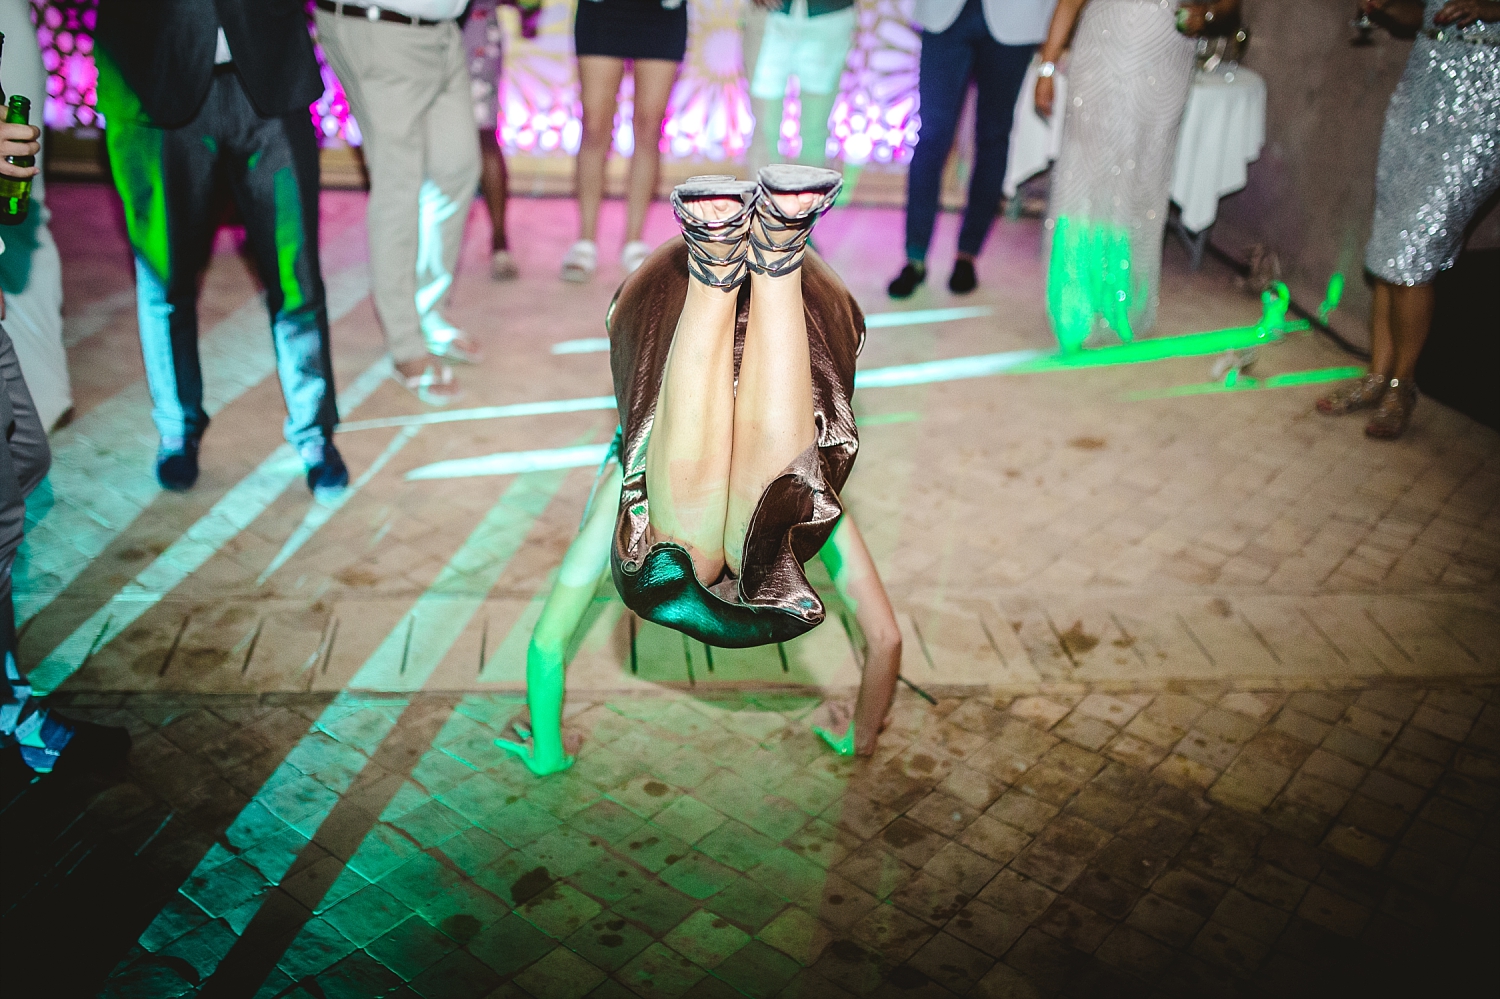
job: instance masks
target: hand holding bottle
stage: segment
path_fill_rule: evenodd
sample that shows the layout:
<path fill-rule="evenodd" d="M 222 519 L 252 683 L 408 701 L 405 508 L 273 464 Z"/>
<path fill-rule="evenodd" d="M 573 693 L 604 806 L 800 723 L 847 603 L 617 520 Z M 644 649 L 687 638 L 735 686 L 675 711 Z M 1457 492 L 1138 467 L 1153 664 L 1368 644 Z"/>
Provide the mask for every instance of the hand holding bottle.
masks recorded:
<path fill-rule="evenodd" d="M 40 170 L 34 165 L 20 166 L 10 162 L 10 157 L 34 157 L 40 150 L 39 139 L 41 130 L 33 125 L 0 121 L 0 175 L 22 180 L 34 177 Z"/>

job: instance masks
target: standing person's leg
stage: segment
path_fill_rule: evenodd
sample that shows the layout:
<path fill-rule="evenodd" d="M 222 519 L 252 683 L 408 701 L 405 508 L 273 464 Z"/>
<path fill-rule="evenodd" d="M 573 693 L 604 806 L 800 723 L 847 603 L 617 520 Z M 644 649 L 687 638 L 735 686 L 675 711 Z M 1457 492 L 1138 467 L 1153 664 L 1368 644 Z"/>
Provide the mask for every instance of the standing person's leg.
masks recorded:
<path fill-rule="evenodd" d="M 319 42 L 342 84 L 362 133 L 364 159 L 370 180 L 367 221 L 373 297 L 394 366 L 409 386 L 427 382 L 419 390 L 430 403 L 452 398 L 451 372 L 429 353 L 422 334 L 415 299 L 419 223 L 419 193 L 426 171 L 424 115 L 444 81 L 429 68 L 440 63 L 444 46 L 435 28 L 358 20 L 320 11 L 316 12 Z"/>
<path fill-rule="evenodd" d="M 210 421 L 202 406 L 203 390 L 198 351 L 197 301 L 200 276 L 208 257 L 213 229 L 213 199 L 216 139 L 203 128 L 205 112 L 201 109 L 196 120 L 177 129 L 161 129 L 135 123 L 127 114 L 118 115 L 105 135 L 114 181 L 122 202 L 129 236 L 135 256 L 138 325 L 147 380 L 153 403 L 152 417 L 160 438 L 156 472 L 163 489 L 186 490 L 197 481 L 199 442 Z M 212 90 L 204 106 L 215 100 Z"/>
<path fill-rule="evenodd" d="M 800 96 L 801 108 L 800 128 L 801 146 L 796 162 L 806 165 L 824 167 L 828 165 L 827 144 L 829 133 L 829 122 L 837 97 L 837 93 L 819 94 L 804 92 Z"/>
<path fill-rule="evenodd" d="M 830 118 L 837 98 L 840 83 L 857 23 L 857 8 L 849 7 L 842 10 L 808 18 L 803 24 L 803 39 L 797 50 L 796 72 L 798 76 L 801 107 L 800 130 L 802 143 L 797 160 L 802 164 L 820 167 L 827 166 L 827 145 Z"/>
<path fill-rule="evenodd" d="M 943 172 L 952 147 L 972 66 L 973 52 L 963 35 L 964 20 L 962 14 L 959 21 L 940 34 L 923 31 L 919 71 L 919 109 L 921 125 L 908 174 L 905 237 L 906 267 L 888 288 L 890 296 L 908 298 L 925 279 L 925 262 L 938 210 Z"/>
<path fill-rule="evenodd" d="M 309 118 L 301 113 L 277 119 L 257 116 L 236 76 L 225 79 L 226 101 L 220 109 L 232 117 L 221 125 L 232 190 L 245 224 L 247 238 L 266 294 L 281 386 L 288 414 L 283 428 L 287 440 L 296 448 L 308 470 L 307 483 L 315 494 L 340 490 L 348 483 L 348 472 L 332 440 L 337 417 L 325 292 L 319 260 L 319 165 L 317 139 Z"/>
<path fill-rule="evenodd" d="M 518 270 L 509 251 L 506 216 L 508 201 L 508 175 L 506 163 L 494 128 L 479 130 L 478 134 L 481 162 L 480 190 L 492 222 L 492 277 L 496 280 L 509 280 L 518 277 Z"/>
<path fill-rule="evenodd" d="M 1035 45 L 1002 45 L 986 32 L 975 44 L 974 74 L 977 82 L 978 112 L 976 118 L 975 153 L 966 207 L 958 241 L 958 258 L 948 286 L 954 293 L 968 293 L 978 285 L 973 262 L 981 250 L 1000 207 L 1007 164 L 1014 110 Z"/>
<path fill-rule="evenodd" d="M 0 426 L 7 428 L 6 439 L 0 443 L 0 750 L 15 749 L 21 763 L 32 771 L 45 774 L 60 765 L 68 769 L 102 768 L 118 764 L 128 752 L 131 738 L 123 729 L 103 727 L 61 718 L 44 705 L 18 667 L 15 620 L 12 599 L 12 568 L 25 526 L 25 497 L 44 477 L 51 462 L 46 433 L 26 385 L 10 339 L 0 327 Z"/>
<path fill-rule="evenodd" d="M 481 163 L 480 190 L 492 223 L 491 256 L 491 277 L 498 281 L 514 279 L 519 275 L 509 251 L 506 230 L 506 212 L 508 196 L 508 180 L 505 160 L 496 135 L 500 115 L 499 84 L 503 66 L 503 29 L 499 22 L 498 7 L 476 5 L 463 29 L 465 53 L 472 84 L 473 111 L 478 137 Z"/>
<path fill-rule="evenodd" d="M 1324 415 L 1340 415 L 1354 410 L 1373 407 L 1379 404 L 1385 393 L 1395 365 L 1396 351 L 1392 328 L 1393 322 L 1393 285 L 1381 279 L 1374 278 L 1371 314 L 1371 360 L 1369 372 L 1361 377 L 1336 388 L 1316 401 L 1315 408 Z"/>
<path fill-rule="evenodd" d="M 563 278 L 582 282 L 591 276 L 597 266 L 597 232 L 599 212 L 603 197 L 606 163 L 610 147 L 618 93 L 624 70 L 624 59 L 605 56 L 581 56 L 577 59 L 583 116 L 580 143 L 576 159 L 576 186 L 580 221 L 578 242 L 570 249 L 563 265 Z"/>
<path fill-rule="evenodd" d="M 662 127 L 668 103 L 681 64 L 663 59 L 636 59 L 634 63 L 634 102 L 633 121 L 634 147 L 630 162 L 627 191 L 628 203 L 625 264 L 627 273 L 633 271 L 650 250 L 641 240 L 647 211 L 654 197 L 659 175 Z"/>
<path fill-rule="evenodd" d="M 441 81 L 423 122 L 427 169 L 420 197 L 423 230 L 417 261 L 417 307 L 430 350 L 437 355 L 472 364 L 481 358 L 478 344 L 442 317 L 440 307 L 451 291 L 472 201 L 481 173 L 479 144 L 473 126 L 472 90 L 459 30 L 450 22 L 430 29 L 440 35 L 442 59 L 428 68 Z"/>
<path fill-rule="evenodd" d="M 1430 282 L 1416 285 L 1387 284 L 1390 305 L 1389 322 L 1391 343 L 1390 376 L 1376 412 L 1364 430 L 1369 437 L 1380 439 L 1395 439 L 1405 432 L 1416 402 L 1415 368 L 1430 331 L 1435 304 L 1434 284 Z"/>
<path fill-rule="evenodd" d="M 759 57 L 763 47 L 768 16 L 766 10 L 752 1 L 743 4 L 741 29 L 742 33 L 742 66 L 749 80 L 754 124 L 746 149 L 746 162 L 749 179 L 753 180 L 760 168 L 775 160 L 784 94 L 785 80 L 782 84 L 783 97 L 763 98 L 755 96 L 754 79 L 759 67 Z"/>

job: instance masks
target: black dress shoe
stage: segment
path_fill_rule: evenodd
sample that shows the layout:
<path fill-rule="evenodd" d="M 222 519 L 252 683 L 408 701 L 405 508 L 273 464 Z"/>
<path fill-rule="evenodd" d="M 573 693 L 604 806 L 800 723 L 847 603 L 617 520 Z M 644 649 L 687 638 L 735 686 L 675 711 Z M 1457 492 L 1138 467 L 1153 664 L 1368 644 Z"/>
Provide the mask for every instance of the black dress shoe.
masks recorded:
<path fill-rule="evenodd" d="M 900 273 L 888 286 L 888 293 L 890 297 L 897 299 L 904 299 L 910 297 L 919 285 L 925 281 L 926 275 L 925 266 L 914 262 L 908 261 Z"/>
<path fill-rule="evenodd" d="M 960 257 L 956 260 L 947 286 L 951 292 L 958 294 L 966 294 L 972 292 L 977 286 L 977 276 L 973 261 L 967 258 Z"/>
<path fill-rule="evenodd" d="M 307 465 L 307 485 L 316 498 L 329 498 L 346 488 L 349 483 L 348 471 L 339 451 L 330 441 L 304 449 L 303 458 Z"/>
<path fill-rule="evenodd" d="M 186 491 L 196 483 L 199 475 L 199 462 L 198 457 L 200 442 L 199 438 L 189 438 L 179 441 L 163 441 L 159 448 L 156 463 L 156 474 L 161 488 L 172 491 Z"/>

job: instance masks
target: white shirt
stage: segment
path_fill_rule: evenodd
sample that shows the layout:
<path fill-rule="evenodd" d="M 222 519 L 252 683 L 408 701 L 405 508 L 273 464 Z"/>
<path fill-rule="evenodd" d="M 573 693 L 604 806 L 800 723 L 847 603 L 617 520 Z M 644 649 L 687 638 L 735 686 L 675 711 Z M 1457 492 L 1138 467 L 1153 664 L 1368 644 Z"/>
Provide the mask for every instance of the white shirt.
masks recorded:
<path fill-rule="evenodd" d="M 434 21 L 455 19 L 463 12 L 468 0 L 385 0 L 385 2 L 373 3 L 368 0 L 356 0 L 362 6 L 375 6 L 411 17 L 415 17 Z"/>
<path fill-rule="evenodd" d="M 224 30 L 221 26 L 218 30 L 216 45 L 215 64 L 220 65 L 232 62 L 233 60 Z"/>
<path fill-rule="evenodd" d="M 1039 44 L 1045 40 L 1056 0 L 982 0 L 986 24 L 994 38 L 1003 44 L 1016 45 Z M 913 13 L 916 23 L 929 32 L 938 33 L 951 26 L 964 8 L 966 0 L 915 0 Z"/>

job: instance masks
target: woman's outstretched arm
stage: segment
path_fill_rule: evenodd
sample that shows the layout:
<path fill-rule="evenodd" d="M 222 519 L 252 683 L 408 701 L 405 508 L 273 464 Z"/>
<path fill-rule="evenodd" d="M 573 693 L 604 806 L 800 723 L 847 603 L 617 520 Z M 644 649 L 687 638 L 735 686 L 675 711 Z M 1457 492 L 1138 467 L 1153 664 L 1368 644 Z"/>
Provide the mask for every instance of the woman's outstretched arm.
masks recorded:
<path fill-rule="evenodd" d="M 846 731 L 840 736 L 820 728 L 814 730 L 840 755 L 872 755 L 893 699 L 901 662 L 902 637 L 894 612 L 870 553 L 851 515 L 846 511 L 820 554 L 842 599 L 853 610 L 867 644 L 862 678 L 854 714 Z"/>
<path fill-rule="evenodd" d="M 517 728 L 524 741 L 496 740 L 498 745 L 518 755 L 534 773 L 540 776 L 566 770 L 575 760 L 565 749 L 561 728 L 564 695 L 564 674 L 566 651 L 594 596 L 599 579 L 608 564 L 623 476 L 620 464 L 614 460 L 602 471 L 582 528 L 565 555 L 555 583 L 545 603 L 527 649 L 527 695 L 530 718 L 530 733 Z"/>

